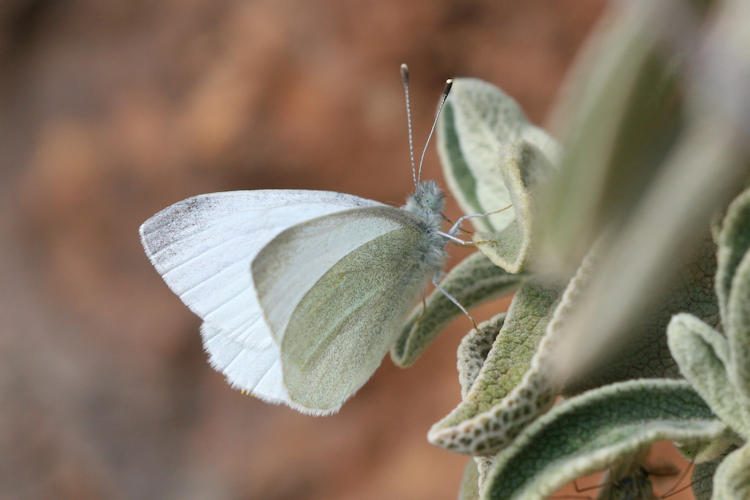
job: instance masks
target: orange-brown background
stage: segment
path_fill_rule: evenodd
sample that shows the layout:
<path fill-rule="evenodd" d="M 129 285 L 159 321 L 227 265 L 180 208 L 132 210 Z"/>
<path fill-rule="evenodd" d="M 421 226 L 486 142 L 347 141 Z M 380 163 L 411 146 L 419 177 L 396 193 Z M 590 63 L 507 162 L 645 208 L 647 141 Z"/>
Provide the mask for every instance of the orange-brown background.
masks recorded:
<path fill-rule="evenodd" d="M 428 445 L 425 430 L 459 401 L 454 349 L 469 323 L 460 318 L 411 370 L 398 370 L 387 358 L 372 380 L 334 417 L 314 418 L 262 403 L 230 389 L 206 363 L 198 333 L 199 322 L 163 284 L 143 254 L 136 231 L 140 223 L 165 205 L 197 193 L 231 189 L 290 188 L 332 189 L 399 204 L 411 188 L 404 111 L 397 66 L 405 60 L 411 66 L 417 145 L 424 141 L 442 83 L 449 76 L 477 76 L 497 84 L 518 100 L 535 123 L 542 123 L 575 52 L 601 12 L 603 0 L 465 1 L 198 1 L 126 2 L 9 0 L 0 7 L 0 457 L 0 498 L 454 499 L 465 459 Z M 427 156 L 426 177 L 441 179 L 434 149 Z M 477 316 L 486 317 L 508 303 L 483 308 Z"/>

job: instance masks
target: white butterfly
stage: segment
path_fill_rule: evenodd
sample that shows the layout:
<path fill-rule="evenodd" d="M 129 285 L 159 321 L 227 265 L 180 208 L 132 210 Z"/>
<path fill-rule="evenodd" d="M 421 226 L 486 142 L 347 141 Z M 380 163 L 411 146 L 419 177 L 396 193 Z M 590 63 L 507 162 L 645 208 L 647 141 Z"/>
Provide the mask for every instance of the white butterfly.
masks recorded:
<path fill-rule="evenodd" d="M 201 335 L 212 366 L 225 375 L 231 385 L 272 403 L 284 403 L 302 412 L 319 415 L 335 412 L 373 373 L 397 337 L 411 308 L 445 261 L 445 242 L 455 236 L 441 232 L 443 195 L 434 181 L 421 182 L 415 173 L 416 190 L 401 209 L 337 192 L 292 190 L 235 191 L 200 195 L 176 203 L 148 219 L 140 228 L 142 242 L 149 259 L 168 285 L 192 311 L 202 318 Z M 409 115 L 408 74 L 402 66 Z M 441 107 L 450 86 L 450 80 L 441 99 Z"/>

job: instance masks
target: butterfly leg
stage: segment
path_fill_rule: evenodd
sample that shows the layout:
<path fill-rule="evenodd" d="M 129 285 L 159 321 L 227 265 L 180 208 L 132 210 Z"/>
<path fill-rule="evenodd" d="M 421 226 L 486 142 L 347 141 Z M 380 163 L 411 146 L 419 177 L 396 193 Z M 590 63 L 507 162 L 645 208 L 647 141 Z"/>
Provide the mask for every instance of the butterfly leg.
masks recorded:
<path fill-rule="evenodd" d="M 451 235 L 456 235 L 460 231 L 465 231 L 461 226 L 464 220 L 483 216 L 485 214 L 471 214 L 465 215 L 460 217 L 452 226 L 447 233 Z"/>
<path fill-rule="evenodd" d="M 447 233 L 440 231 L 438 234 L 455 244 L 462 246 L 477 246 L 482 244 L 491 243 L 497 244 L 497 240 L 483 240 L 471 241 L 463 240 Z"/>
<path fill-rule="evenodd" d="M 452 236 L 456 235 L 458 231 L 462 231 L 464 230 L 460 227 L 463 221 L 468 219 L 480 217 L 484 217 L 495 214 L 500 213 L 511 208 L 514 205 L 510 204 L 500 209 L 484 213 L 478 213 L 465 215 L 460 217 L 447 233 Z"/>
<path fill-rule="evenodd" d="M 669 490 L 661 495 L 659 498 L 665 499 L 676 495 L 689 488 L 693 485 L 691 481 L 686 485 L 678 489 L 678 487 L 685 478 L 689 472 L 694 466 L 694 463 L 691 461 L 689 466 L 685 468 L 679 476 L 677 480 Z M 661 474 L 656 471 L 651 472 L 652 475 L 675 475 L 668 473 Z"/>
<path fill-rule="evenodd" d="M 458 245 L 465 246 L 475 246 L 475 243 L 473 241 L 469 241 L 463 240 L 452 235 L 441 231 L 438 234 L 450 241 Z"/>
<path fill-rule="evenodd" d="M 457 299 L 440 286 L 439 281 L 439 272 L 436 272 L 433 277 L 432 282 L 435 287 L 438 290 L 455 305 L 470 319 L 475 329 L 478 330 L 477 323 L 465 307 L 459 303 Z"/>

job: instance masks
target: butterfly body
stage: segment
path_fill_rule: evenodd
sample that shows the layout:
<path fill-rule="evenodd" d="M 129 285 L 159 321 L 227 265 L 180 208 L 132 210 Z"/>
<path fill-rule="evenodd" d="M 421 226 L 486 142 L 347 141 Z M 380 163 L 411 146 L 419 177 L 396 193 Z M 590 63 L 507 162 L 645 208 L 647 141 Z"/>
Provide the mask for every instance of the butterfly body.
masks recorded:
<path fill-rule="evenodd" d="M 426 237 L 419 248 L 421 259 L 427 266 L 435 270 L 439 270 L 443 267 L 446 255 L 444 249 L 446 240 L 440 234 L 442 219 L 441 213 L 444 208 L 444 195 L 434 181 L 426 181 L 420 183 L 414 193 L 407 199 L 407 203 L 401 208 L 405 211 L 414 214 L 421 218 L 420 228 Z"/>

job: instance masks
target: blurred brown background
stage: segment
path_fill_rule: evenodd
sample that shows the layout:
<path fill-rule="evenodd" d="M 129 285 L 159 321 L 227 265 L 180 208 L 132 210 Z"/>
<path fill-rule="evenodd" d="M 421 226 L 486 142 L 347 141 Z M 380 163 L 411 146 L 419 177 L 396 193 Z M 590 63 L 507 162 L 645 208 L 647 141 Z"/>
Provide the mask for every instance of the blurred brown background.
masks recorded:
<path fill-rule="evenodd" d="M 114 2 L 41 0 L 7 0 L 0 5 L 0 393 L 0 498 L 349 499 L 454 499 L 465 459 L 428 445 L 426 429 L 459 402 L 454 350 L 469 321 L 460 318 L 411 370 L 401 371 L 387 359 L 374 377 L 335 417 L 314 418 L 262 403 L 232 390 L 206 363 L 198 332 L 199 322 L 165 286 L 141 251 L 137 230 L 140 223 L 164 206 L 197 193 L 234 189 L 287 188 L 330 189 L 399 204 L 411 189 L 404 105 L 397 67 L 406 61 L 411 68 L 417 146 L 424 142 L 443 81 L 450 76 L 477 76 L 497 84 L 518 100 L 534 122 L 542 122 L 573 56 L 600 13 L 604 0 L 464 1 L 213 1 Z M 428 153 L 425 177 L 441 179 L 435 149 Z M 507 304 L 506 300 L 476 314 L 483 319 Z"/>

